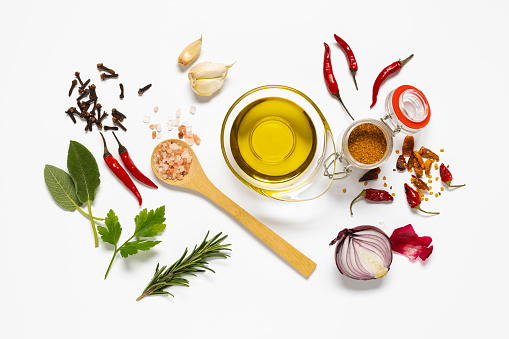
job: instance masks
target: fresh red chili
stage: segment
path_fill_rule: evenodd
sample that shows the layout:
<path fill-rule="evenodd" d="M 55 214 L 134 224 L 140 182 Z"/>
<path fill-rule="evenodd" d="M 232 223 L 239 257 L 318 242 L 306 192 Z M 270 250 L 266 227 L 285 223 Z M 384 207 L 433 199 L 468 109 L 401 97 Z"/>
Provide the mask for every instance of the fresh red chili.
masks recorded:
<path fill-rule="evenodd" d="M 329 92 L 339 100 L 345 110 L 348 114 L 352 120 L 354 120 L 344 104 L 340 96 L 338 84 L 333 73 L 330 53 L 330 48 L 327 43 L 324 43 L 325 48 L 323 68 L 324 77 L 328 88 Z"/>
<path fill-rule="evenodd" d="M 357 61 L 353 52 L 349 45 L 342 39 L 334 33 L 334 37 L 337 42 L 340 46 L 346 55 L 349 64 L 349 68 L 351 72 L 354 82 L 356 88 L 358 91 L 358 87 L 357 85 L 355 76 L 358 69 Z"/>
<path fill-rule="evenodd" d="M 118 143 L 119 147 L 118 151 L 124 164 L 130 173 L 137 179 L 143 183 L 154 188 L 158 188 L 158 186 L 154 183 L 139 170 L 134 163 L 129 154 L 127 150 L 120 142 L 113 131 L 113 134 Z"/>
<path fill-rule="evenodd" d="M 439 169 L 441 180 L 443 182 L 450 187 L 460 187 L 465 186 L 465 184 L 459 185 L 451 185 L 451 180 L 452 182 L 453 177 L 451 173 L 447 167 L 442 163 Z"/>
<path fill-rule="evenodd" d="M 377 77 L 373 86 L 372 103 L 370 107 L 371 109 L 375 105 L 377 101 L 377 97 L 381 84 L 391 75 L 395 73 L 401 69 L 414 55 L 412 53 L 407 59 L 397 61 L 384 68 Z"/>
<path fill-rule="evenodd" d="M 142 198 L 140 194 L 135 185 L 131 179 L 128 174 L 119 163 L 109 152 L 107 148 L 105 139 L 102 133 L 100 133 L 104 143 L 104 151 L 103 158 L 105 162 L 110 169 L 122 182 L 137 198 L 140 206 L 142 205 Z"/>
<path fill-rule="evenodd" d="M 365 189 L 354 199 L 353 199 L 350 205 L 350 211 L 353 216 L 352 207 L 353 204 L 358 198 L 363 197 L 367 200 L 374 201 L 393 201 L 394 199 L 392 195 L 388 192 L 384 190 L 372 189 Z"/>
<path fill-rule="evenodd" d="M 421 200 L 421 198 L 417 192 L 411 187 L 406 183 L 404 185 L 407 200 L 411 208 L 415 208 L 421 211 L 422 212 L 430 214 L 439 214 L 439 212 L 429 212 L 425 211 L 420 208 Z"/>

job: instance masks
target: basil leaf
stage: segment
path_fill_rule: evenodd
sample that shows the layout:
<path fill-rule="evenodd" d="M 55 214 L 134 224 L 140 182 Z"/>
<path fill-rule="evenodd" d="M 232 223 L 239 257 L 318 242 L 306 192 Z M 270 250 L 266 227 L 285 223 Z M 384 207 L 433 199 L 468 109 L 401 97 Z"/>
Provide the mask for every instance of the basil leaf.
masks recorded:
<path fill-rule="evenodd" d="M 78 198 L 74 182 L 69 174 L 63 170 L 51 165 L 47 164 L 44 169 L 44 180 L 50 192 L 56 203 L 66 210 L 70 211 L 74 211 L 83 204 Z"/>
<path fill-rule="evenodd" d="M 94 201 L 95 195 L 100 183 L 100 175 L 98 166 L 92 153 L 83 145 L 75 141 L 71 140 L 69 145 L 67 161 L 67 165 L 70 175 L 74 181 L 79 200 L 83 202 L 88 201 Z"/>

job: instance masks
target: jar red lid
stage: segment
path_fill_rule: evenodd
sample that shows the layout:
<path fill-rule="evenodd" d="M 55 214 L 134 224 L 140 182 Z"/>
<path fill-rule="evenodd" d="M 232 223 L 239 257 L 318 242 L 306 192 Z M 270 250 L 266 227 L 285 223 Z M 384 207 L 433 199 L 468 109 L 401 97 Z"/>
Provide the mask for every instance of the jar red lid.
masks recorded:
<path fill-rule="evenodd" d="M 417 130 L 421 129 L 427 125 L 430 119 L 430 111 L 429 104 L 426 98 L 422 92 L 416 88 L 412 86 L 408 85 L 403 85 L 394 90 L 392 98 L 392 103 L 393 109 L 399 121 L 409 128 Z M 418 97 L 422 104 L 426 114 L 424 118 L 418 121 L 414 121 L 409 118 L 407 113 L 402 110 L 400 106 L 400 97 L 408 90 L 412 90 L 412 93 Z"/>

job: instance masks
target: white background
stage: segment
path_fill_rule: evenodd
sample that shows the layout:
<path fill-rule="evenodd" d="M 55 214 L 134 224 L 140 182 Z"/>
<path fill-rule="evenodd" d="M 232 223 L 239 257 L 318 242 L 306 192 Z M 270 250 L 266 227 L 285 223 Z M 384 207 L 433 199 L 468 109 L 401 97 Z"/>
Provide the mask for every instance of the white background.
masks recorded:
<path fill-rule="evenodd" d="M 500 337 L 507 317 L 507 202 L 506 136 L 508 123 L 507 8 L 501 1 L 356 1 L 314 1 L 301 5 L 294 1 L 259 1 L 244 3 L 232 1 L 84 1 L 18 1 L 3 5 L 0 15 L 1 74 L 0 79 L 0 210 L 1 214 L 0 279 L 0 331 L 5 338 L 61 338 L 154 337 L 269 338 L 380 337 L 385 338 L 467 336 Z M 347 205 L 365 186 L 357 181 L 362 173 L 356 171 L 347 180 L 337 181 L 325 195 L 311 202 L 289 203 L 272 200 L 250 190 L 235 178 L 222 159 L 219 137 L 223 117 L 232 103 L 243 93 L 260 85 L 281 84 L 297 88 L 313 99 L 329 121 L 336 140 L 350 122 L 337 100 L 328 94 L 322 75 L 323 41 L 331 45 L 334 70 L 344 102 L 355 117 L 381 118 L 386 95 L 399 85 L 410 84 L 424 91 L 430 103 L 432 115 L 429 125 L 415 137 L 417 147 L 423 145 L 438 152 L 454 174 L 454 182 L 468 184 L 423 203 L 422 208 L 442 213 L 431 217 L 409 209 L 402 187 L 411 174 L 393 172 L 396 154 L 383 166 L 380 179 L 366 186 L 384 189 L 382 176 L 396 194 L 393 204 L 356 203 L 351 217 Z M 99 100 L 108 113 L 114 107 L 127 115 L 127 133 L 117 133 L 141 169 L 151 176 L 149 156 L 158 140 L 152 140 L 143 115 L 163 124 L 179 107 L 203 143 L 193 147 L 211 181 L 223 192 L 317 263 L 317 268 L 307 280 L 242 227 L 236 220 L 201 195 L 161 185 L 156 191 L 139 184 L 144 209 L 166 205 L 167 227 L 154 250 L 125 259 L 118 255 L 107 280 L 103 279 L 113 249 L 103 242 L 95 249 L 89 221 L 77 212 L 65 212 L 53 201 L 42 178 L 45 163 L 65 169 L 69 139 L 82 143 L 95 155 L 101 174 L 101 184 L 92 208 L 94 215 L 104 217 L 111 207 L 118 215 L 123 228 L 121 243 L 134 231 L 133 217 L 141 211 L 135 199 L 102 162 L 102 142 L 97 130 L 85 134 L 82 120 L 74 125 L 64 113 L 76 101 L 66 95 L 76 70 L 96 84 Z M 334 248 L 328 245 L 341 229 L 366 224 L 378 226 L 382 221 L 387 232 L 410 223 L 418 234 L 433 237 L 434 252 L 426 262 L 413 262 L 396 253 L 388 276 L 376 281 L 354 281 L 340 275 L 334 264 Z M 170 266 L 186 249 L 200 242 L 208 231 L 227 234 L 232 248 L 231 259 L 211 261 L 210 267 L 216 271 L 189 278 L 191 286 L 170 288 L 175 297 L 154 296 L 135 302 L 152 275 L 157 263 Z M 198 61 L 235 62 L 222 89 L 209 99 L 194 95 L 187 79 L 188 68 L 180 69 L 175 61 L 182 48 L 203 34 L 203 49 Z M 397 74 L 382 85 L 376 106 L 370 110 L 372 84 L 380 71 L 388 65 L 413 53 L 415 57 Z M 359 66 L 356 92 L 344 55 L 333 40 L 334 32 L 345 39 L 354 50 Z M 101 61 L 121 74 L 118 80 L 101 81 L 95 65 Z M 136 90 L 149 82 L 154 86 L 140 98 Z M 118 99 L 120 81 L 127 87 L 124 101 Z M 117 156 L 115 140 L 106 132 L 111 152 Z M 399 149 L 404 135 L 397 135 L 394 148 Z M 175 131 L 163 132 L 163 139 L 177 136 Z M 189 105 L 197 106 L 196 116 L 188 114 Z M 442 185 L 433 181 L 434 192 Z"/>

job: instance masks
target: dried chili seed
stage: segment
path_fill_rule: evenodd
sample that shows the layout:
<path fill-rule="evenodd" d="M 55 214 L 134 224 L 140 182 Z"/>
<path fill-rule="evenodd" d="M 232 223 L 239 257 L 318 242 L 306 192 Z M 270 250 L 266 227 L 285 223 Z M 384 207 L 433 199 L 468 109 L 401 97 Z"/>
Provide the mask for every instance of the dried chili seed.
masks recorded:
<path fill-rule="evenodd" d="M 439 161 L 439 156 L 435 153 L 423 146 L 419 149 L 419 151 L 418 153 L 423 157 L 434 159 L 435 161 Z"/>
<path fill-rule="evenodd" d="M 414 186 L 421 190 L 425 190 L 428 191 L 429 189 L 429 187 L 427 185 L 427 184 L 417 177 L 413 175 L 412 174 L 411 182 Z"/>
<path fill-rule="evenodd" d="M 396 167 L 398 171 L 403 171 L 405 170 L 407 166 L 405 157 L 403 155 L 399 155 L 398 159 L 397 160 Z"/>
<path fill-rule="evenodd" d="M 378 179 L 378 175 L 381 171 L 382 170 L 378 167 L 373 169 L 372 169 L 365 173 L 359 180 L 359 182 L 370 180 L 374 180 Z"/>
<path fill-rule="evenodd" d="M 414 147 L 414 138 L 412 135 L 408 135 L 406 136 L 405 136 L 402 147 L 402 151 L 403 155 L 408 156 L 409 156 L 412 154 Z"/>

